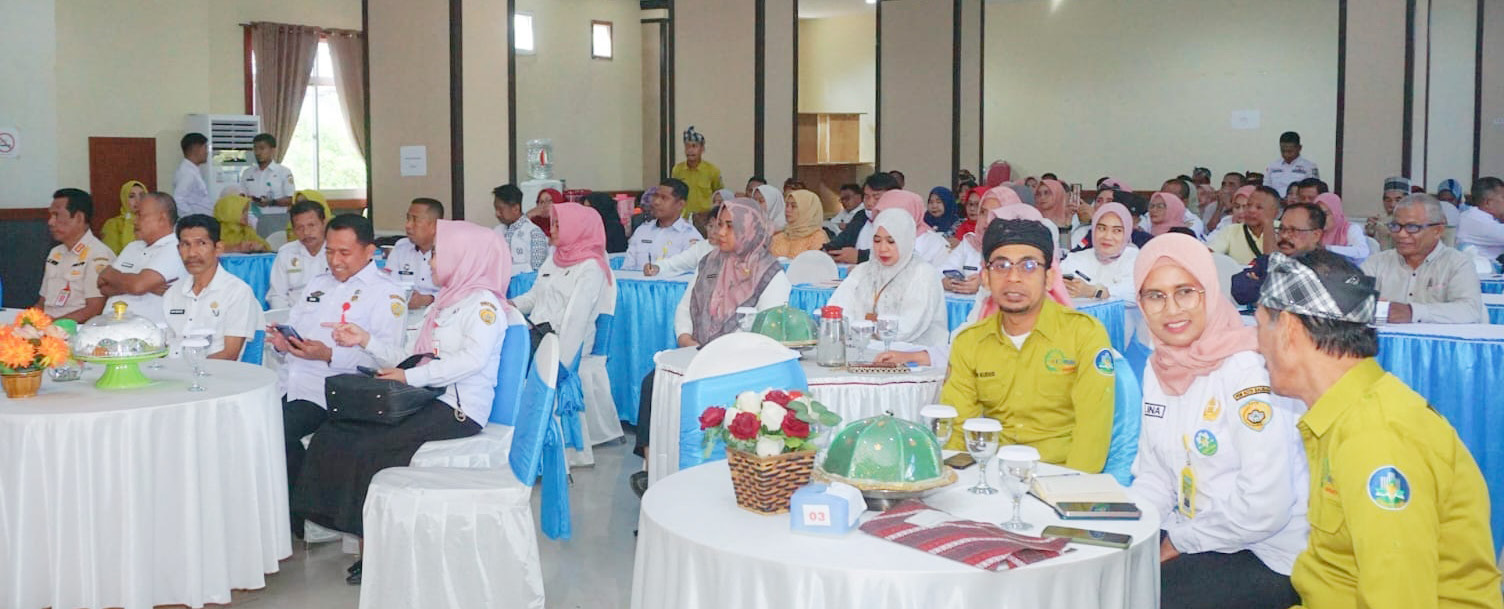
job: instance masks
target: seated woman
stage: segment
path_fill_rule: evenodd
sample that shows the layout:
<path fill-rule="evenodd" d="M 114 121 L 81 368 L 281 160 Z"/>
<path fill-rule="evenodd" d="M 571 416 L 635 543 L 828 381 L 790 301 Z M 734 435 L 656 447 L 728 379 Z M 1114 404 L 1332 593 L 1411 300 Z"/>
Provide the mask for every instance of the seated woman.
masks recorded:
<path fill-rule="evenodd" d="M 980 285 L 981 259 L 981 236 L 985 229 L 985 221 L 992 217 L 987 215 L 991 211 L 1003 207 L 1022 203 L 1017 191 L 1009 187 L 1002 186 L 989 190 L 977 203 L 980 222 L 957 243 L 938 267 L 942 274 L 942 286 L 945 291 L 960 294 L 977 294 Z"/>
<path fill-rule="evenodd" d="M 567 202 L 562 193 L 555 189 L 550 188 L 539 191 L 535 206 L 526 213 L 526 217 L 542 230 L 550 237 L 553 224 L 550 220 L 551 209 L 554 204 Z"/>
<path fill-rule="evenodd" d="M 951 236 L 958 240 L 975 231 L 982 214 L 981 203 L 983 198 L 989 189 L 984 187 L 977 187 L 966 191 L 964 206 L 966 219 L 956 225 Z"/>
<path fill-rule="evenodd" d="M 823 209 L 819 196 L 808 190 L 800 189 L 792 191 L 786 201 L 786 227 L 773 235 L 770 248 L 773 256 L 777 257 L 792 258 L 805 251 L 818 250 L 829 241 L 829 237 L 820 227 L 823 217 Z"/>
<path fill-rule="evenodd" d="M 1258 353 L 1255 328 L 1244 326 L 1233 304 L 1224 296 L 1211 252 L 1199 241 L 1183 234 L 1157 236 L 1140 253 L 1133 267 L 1138 301 L 1155 346 L 1143 375 L 1143 412 L 1138 452 L 1132 469 L 1135 479 L 1129 491 L 1142 508 L 1158 513 L 1163 531 L 1160 546 L 1162 607 L 1211 607 L 1284 608 L 1300 602 L 1288 578 L 1295 559 L 1306 546 L 1307 466 L 1296 425 L 1299 414 L 1273 393 L 1264 358 Z"/>
<path fill-rule="evenodd" d="M 952 234 L 956 224 L 960 221 L 954 194 L 946 187 L 935 187 L 930 191 L 926 206 L 925 223 L 943 236 L 948 236 Z"/>
<path fill-rule="evenodd" d="M 584 202 L 601 216 L 606 238 L 605 246 L 607 253 L 621 253 L 626 251 L 628 247 L 628 237 L 617 208 L 616 201 L 606 192 L 593 192 L 585 196 Z"/>
<path fill-rule="evenodd" d="M 136 239 L 135 232 L 135 214 L 136 206 L 140 200 L 147 192 L 145 185 L 138 181 L 132 180 L 124 183 L 121 188 L 120 195 L 121 204 L 120 214 L 105 221 L 102 227 L 100 238 L 102 242 L 118 255 L 125 246 Z"/>
<path fill-rule="evenodd" d="M 1061 267 L 1068 292 L 1075 298 L 1107 298 L 1130 299 L 1134 296 L 1133 266 L 1140 249 L 1129 244 L 1127 231 L 1132 224 L 1131 216 L 1126 207 L 1118 203 L 1107 203 L 1099 206 L 1092 216 L 1091 224 L 1094 237 L 1092 248 L 1072 253 L 1066 257 Z"/>
<path fill-rule="evenodd" d="M 221 243 L 225 252 L 265 252 L 271 249 L 268 243 L 257 234 L 256 230 L 248 224 L 250 199 L 243 194 L 233 193 L 222 196 L 216 203 L 214 209 L 214 217 L 219 221 L 221 229 Z"/>
<path fill-rule="evenodd" d="M 434 356 L 409 369 L 392 368 L 407 357 L 403 349 L 371 342 L 369 333 L 355 324 L 331 323 L 333 339 L 342 347 L 364 347 L 383 366 L 377 376 L 417 387 L 444 388 L 444 393 L 415 413 L 390 426 L 331 418 L 314 433 L 291 498 L 292 512 L 327 528 L 359 536 L 363 535 L 362 509 L 372 479 L 382 468 L 406 466 L 425 442 L 473 436 L 481 431 L 490 417 L 505 328 L 505 294 L 510 276 L 509 250 L 492 230 L 468 222 L 438 220 L 436 247 L 430 260 L 433 280 L 441 288 L 422 323 L 414 353 Z M 360 561 L 350 569 L 349 583 L 360 583 Z"/>
<path fill-rule="evenodd" d="M 1171 228 L 1182 227 L 1186 226 L 1184 219 L 1186 208 L 1185 203 L 1176 195 L 1165 192 L 1157 192 L 1151 196 L 1148 209 L 1149 232 L 1156 237 L 1169 232 Z"/>
<path fill-rule="evenodd" d="M 1372 253 L 1362 226 L 1348 221 L 1343 208 L 1343 202 L 1337 194 L 1328 192 L 1318 195 L 1315 201 L 1327 214 L 1327 221 L 1324 228 L 1322 241 L 1325 249 L 1342 256 L 1357 265 L 1361 265 Z"/>
<path fill-rule="evenodd" d="M 550 214 L 553 254 L 538 271 L 539 275 L 532 289 L 512 301 L 534 326 L 548 325 L 558 335 L 560 360 L 566 366 L 572 366 L 581 353 L 594 343 L 595 329 L 594 319 L 599 312 L 603 295 L 614 290 L 614 278 L 606 258 L 604 230 L 600 215 L 594 210 L 578 203 L 554 203 Z"/>
<path fill-rule="evenodd" d="M 893 316 L 899 320 L 894 349 L 880 354 L 876 361 L 888 363 L 916 363 L 920 365 L 942 365 L 948 358 L 947 314 L 939 274 L 935 268 L 915 255 L 915 216 L 905 209 L 887 209 L 878 214 L 871 259 L 854 267 L 829 299 L 829 305 L 840 307 L 846 318 L 876 320 L 880 317 Z"/>
<path fill-rule="evenodd" d="M 750 195 L 759 205 L 769 223 L 772 234 L 783 230 L 787 224 L 787 218 L 785 212 L 786 201 L 783 191 L 771 185 L 764 184 L 756 188 Z"/>
<path fill-rule="evenodd" d="M 295 205 L 300 202 L 309 201 L 315 202 L 323 208 L 326 223 L 335 216 L 325 196 L 322 192 L 317 190 L 307 189 L 294 192 L 292 204 Z M 290 221 L 286 231 L 287 237 L 289 242 L 298 240 L 297 239 Z"/>
<path fill-rule="evenodd" d="M 663 275 L 667 277 L 677 276 L 696 271 L 701 260 L 719 247 L 719 233 L 722 225 L 720 214 L 723 204 L 712 205 L 706 227 L 705 240 L 697 241 L 679 253 L 660 260 L 656 263 L 646 263 L 641 271 L 646 276 Z"/>
<path fill-rule="evenodd" d="M 913 220 L 915 227 L 915 236 L 912 248 L 914 256 L 934 267 L 943 264 L 950 251 L 950 246 L 944 236 L 934 230 L 924 221 L 925 209 L 923 198 L 916 193 L 904 190 L 891 190 L 883 193 L 876 205 L 876 212 L 880 215 L 882 211 L 895 208 L 906 211 Z"/>

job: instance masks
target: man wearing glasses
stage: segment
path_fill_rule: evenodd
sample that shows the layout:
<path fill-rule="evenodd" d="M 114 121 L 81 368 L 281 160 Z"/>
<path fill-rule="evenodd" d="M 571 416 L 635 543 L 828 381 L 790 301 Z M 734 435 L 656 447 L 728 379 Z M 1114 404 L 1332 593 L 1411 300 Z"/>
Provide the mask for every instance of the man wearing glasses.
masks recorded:
<path fill-rule="evenodd" d="M 1047 287 L 1055 283 L 1060 269 L 1052 267 L 1054 247 L 1048 228 L 1033 220 L 996 220 L 990 223 L 983 237 L 982 289 L 991 293 L 976 322 L 959 331 L 953 341 L 947 379 L 941 392 L 941 403 L 955 406 L 961 420 L 986 416 L 1002 422 L 1004 443 L 1031 445 L 1040 452 L 1042 460 L 1092 474 L 1103 470 L 1110 442 L 1114 404 L 1114 366 L 1107 333 L 1098 319 L 1069 309 L 1047 297 Z M 963 449 L 960 433 L 952 437 L 949 448 Z"/>
<path fill-rule="evenodd" d="M 1294 203 L 1287 207 L 1280 217 L 1276 246 L 1279 252 L 1286 256 L 1293 257 L 1306 252 L 1322 248 L 1323 229 L 1328 216 L 1321 207 L 1312 203 Z M 1231 277 L 1231 294 L 1237 305 L 1250 306 L 1257 302 L 1266 275 L 1269 255 L 1258 256 L 1245 270 Z"/>
<path fill-rule="evenodd" d="M 1387 321 L 1391 323 L 1484 323 L 1486 313 L 1482 304 L 1480 282 L 1470 256 L 1442 243 L 1446 222 L 1440 201 L 1430 194 L 1408 195 L 1396 205 L 1392 219 L 1386 227 L 1394 242 L 1394 249 L 1382 251 L 1366 260 L 1361 267 L 1363 273 L 1376 277 L 1380 302 L 1389 301 Z"/>

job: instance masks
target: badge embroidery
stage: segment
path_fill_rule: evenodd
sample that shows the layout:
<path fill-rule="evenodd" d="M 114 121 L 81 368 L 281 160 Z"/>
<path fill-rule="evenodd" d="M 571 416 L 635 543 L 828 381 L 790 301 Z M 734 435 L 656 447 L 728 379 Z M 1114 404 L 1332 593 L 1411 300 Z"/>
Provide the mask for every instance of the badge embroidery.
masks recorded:
<path fill-rule="evenodd" d="M 1245 398 L 1253 395 L 1262 394 L 1268 394 L 1272 393 L 1270 386 L 1254 386 L 1242 390 L 1235 393 L 1233 397 L 1235 401 L 1240 401 Z"/>
<path fill-rule="evenodd" d="M 1194 443 L 1198 452 L 1204 456 L 1211 456 L 1215 455 L 1218 449 L 1218 442 L 1214 434 L 1205 428 L 1197 431 L 1194 437 Z"/>
<path fill-rule="evenodd" d="M 1157 418 L 1163 418 L 1166 406 L 1164 405 L 1145 402 L 1144 405 L 1144 412 L 1145 416 Z"/>
<path fill-rule="evenodd" d="M 1271 414 L 1271 410 L 1269 404 L 1261 401 L 1254 400 L 1249 402 L 1240 410 L 1241 420 L 1246 426 L 1255 431 L 1261 431 L 1267 423 Z"/>
<path fill-rule="evenodd" d="M 1370 476 L 1368 482 L 1368 493 L 1372 501 L 1379 507 L 1386 510 L 1395 511 L 1402 510 L 1408 505 L 1410 490 L 1407 479 L 1395 466 L 1389 465 L 1377 468 Z"/>
<path fill-rule="evenodd" d="M 401 317 L 404 313 L 404 307 L 402 303 L 397 301 L 391 303 L 390 309 L 394 317 Z"/>
<path fill-rule="evenodd" d="M 493 325 L 496 319 L 496 312 L 487 308 L 482 308 L 479 312 L 480 319 L 487 325 Z"/>
<path fill-rule="evenodd" d="M 1111 351 L 1106 348 L 1102 348 L 1097 354 L 1094 359 L 1094 365 L 1097 371 L 1105 376 L 1113 376 L 1115 371 L 1113 357 Z"/>
<path fill-rule="evenodd" d="M 1220 402 L 1214 397 L 1209 399 L 1208 403 L 1203 411 L 1203 420 L 1209 422 L 1215 421 L 1220 417 L 1221 407 Z"/>
<path fill-rule="evenodd" d="M 1329 459 L 1323 458 L 1321 470 L 1322 478 L 1321 476 L 1322 489 L 1325 494 L 1335 497 L 1339 494 L 1331 473 Z"/>
<path fill-rule="evenodd" d="M 1046 354 L 1044 358 L 1044 366 L 1048 371 L 1066 374 L 1075 373 L 1077 366 L 1077 362 L 1067 358 L 1061 349 L 1050 349 Z"/>

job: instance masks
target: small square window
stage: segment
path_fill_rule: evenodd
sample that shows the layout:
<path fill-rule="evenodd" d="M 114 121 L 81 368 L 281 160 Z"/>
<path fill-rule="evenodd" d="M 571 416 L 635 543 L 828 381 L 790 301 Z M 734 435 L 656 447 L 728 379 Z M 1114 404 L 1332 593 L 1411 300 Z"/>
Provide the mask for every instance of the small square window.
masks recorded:
<path fill-rule="evenodd" d="M 592 58 L 610 60 L 613 56 L 613 42 L 612 23 L 603 21 L 592 21 L 591 25 L 592 53 Z"/>
<path fill-rule="evenodd" d="M 524 54 L 533 54 L 535 50 L 535 42 L 533 24 L 533 15 L 525 13 L 515 13 L 513 17 L 514 39 L 514 48 L 516 52 Z"/>

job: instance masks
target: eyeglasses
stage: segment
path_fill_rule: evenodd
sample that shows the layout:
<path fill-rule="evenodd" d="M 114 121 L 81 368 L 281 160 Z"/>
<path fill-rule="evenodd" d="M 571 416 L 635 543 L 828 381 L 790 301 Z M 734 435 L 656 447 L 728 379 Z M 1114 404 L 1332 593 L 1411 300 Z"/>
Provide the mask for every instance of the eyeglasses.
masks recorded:
<path fill-rule="evenodd" d="M 1307 229 L 1303 228 L 1298 228 L 1288 225 L 1281 225 L 1277 230 L 1276 234 L 1283 235 L 1304 232 L 1319 232 L 1325 229 L 1320 228 L 1311 228 Z"/>
<path fill-rule="evenodd" d="M 1397 233 L 1402 230 L 1407 233 L 1413 235 L 1418 234 L 1422 229 L 1439 226 L 1443 226 L 1445 223 L 1411 224 L 1401 224 L 1397 222 L 1391 222 L 1387 224 L 1388 230 L 1392 233 Z"/>
<path fill-rule="evenodd" d="M 1020 261 L 1015 262 L 1006 258 L 998 258 L 992 260 L 987 263 L 987 268 L 993 272 L 1004 275 L 1008 274 L 1012 269 L 1019 268 L 1024 275 L 1032 275 L 1043 267 L 1043 263 L 1033 258 L 1026 258 Z"/>
<path fill-rule="evenodd" d="M 1144 291 L 1139 294 L 1140 306 L 1144 312 L 1156 314 L 1164 310 L 1167 302 L 1172 298 L 1178 307 L 1183 310 L 1198 308 L 1202 301 L 1204 293 L 1203 289 L 1185 286 L 1174 289 L 1173 296 L 1157 290 Z"/>

